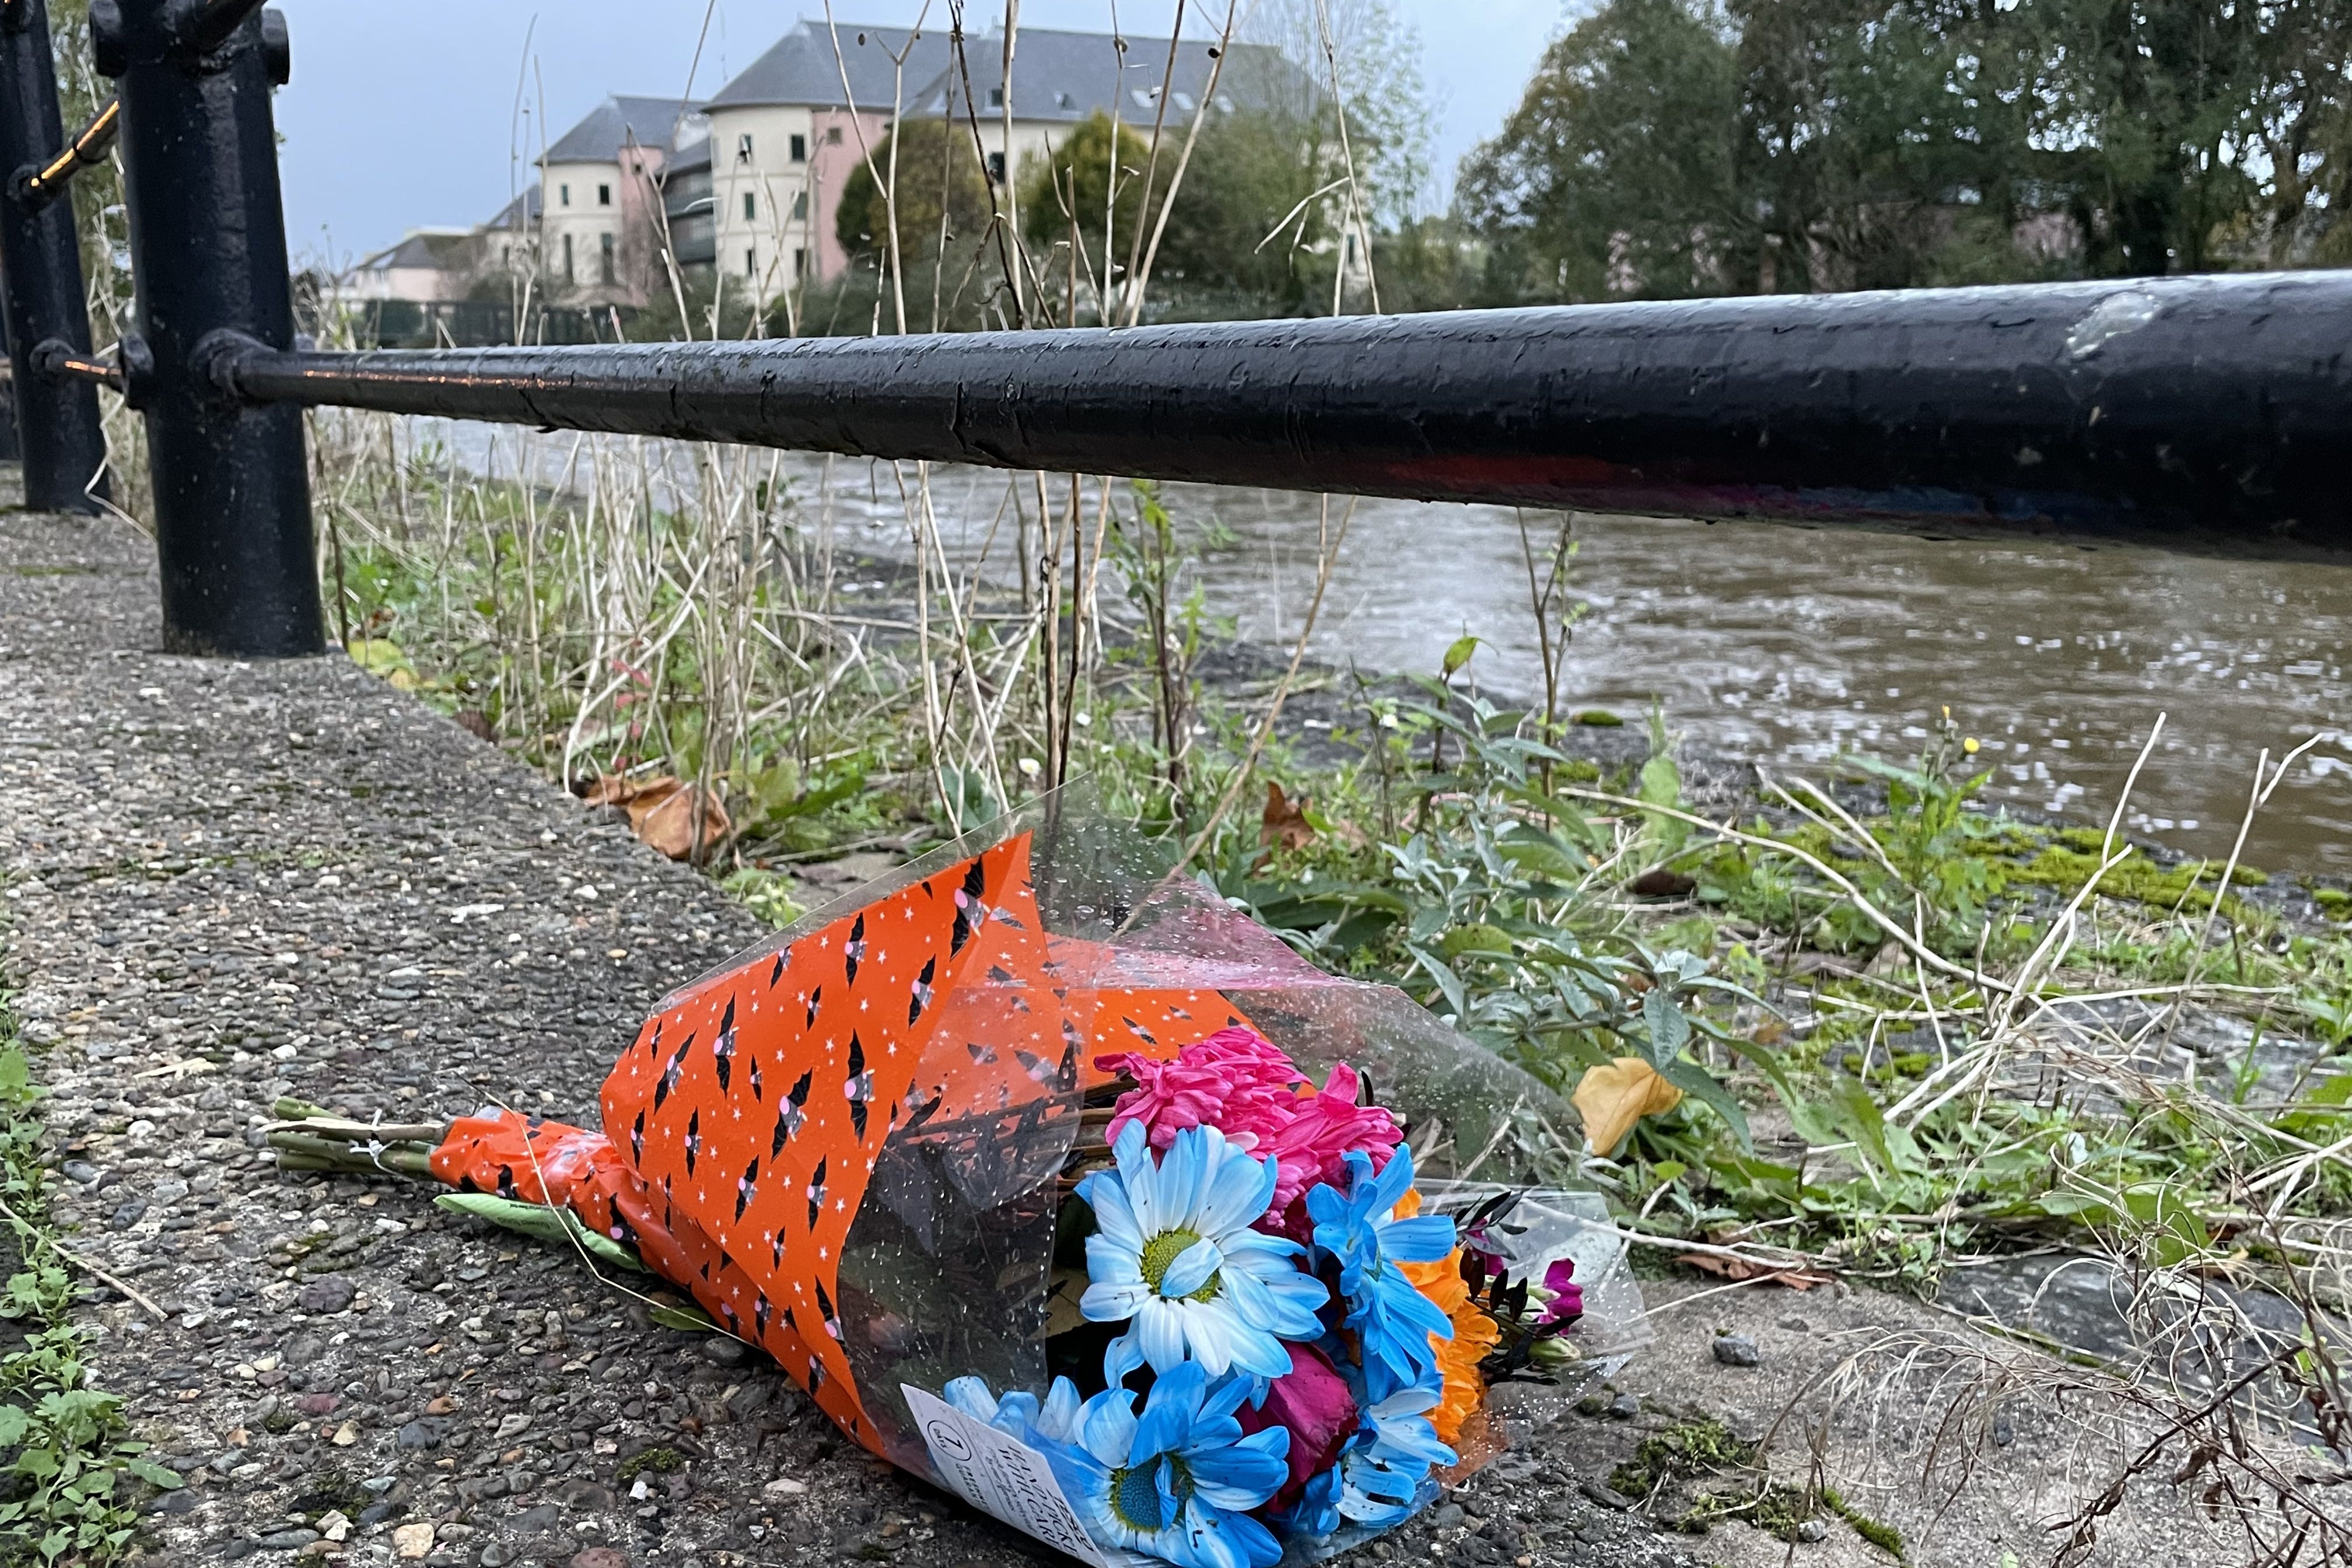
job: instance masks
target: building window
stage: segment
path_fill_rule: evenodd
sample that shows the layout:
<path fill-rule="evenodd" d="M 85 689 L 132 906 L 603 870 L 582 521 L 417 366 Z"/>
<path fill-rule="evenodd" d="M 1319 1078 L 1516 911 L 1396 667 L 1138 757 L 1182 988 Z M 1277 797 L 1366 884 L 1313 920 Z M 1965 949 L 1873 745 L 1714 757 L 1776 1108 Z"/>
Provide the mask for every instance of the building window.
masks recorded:
<path fill-rule="evenodd" d="M 803 247 L 794 249 L 793 258 L 794 279 L 798 281 L 805 279 L 807 270 L 806 263 L 808 251 Z"/>
<path fill-rule="evenodd" d="M 599 205 L 609 207 L 612 204 L 612 186 L 608 184 L 600 184 L 597 188 Z"/>
<path fill-rule="evenodd" d="M 794 195 L 792 210 L 792 218 L 797 222 L 805 222 L 808 216 L 808 197 L 806 192 L 800 192 Z"/>
<path fill-rule="evenodd" d="M 1005 154 L 1001 152 L 988 153 L 986 163 L 989 179 L 995 184 L 1003 184 L 1005 177 Z"/>
<path fill-rule="evenodd" d="M 611 285 L 616 282 L 615 237 L 609 233 L 601 236 L 600 274 L 603 284 Z"/>
<path fill-rule="evenodd" d="M 756 192 L 745 191 L 742 195 L 743 220 L 747 223 L 756 222 L 757 213 Z"/>
<path fill-rule="evenodd" d="M 844 134 L 841 127 L 836 125 L 828 128 L 826 133 L 825 140 L 828 144 L 838 145 L 844 142 Z"/>
<path fill-rule="evenodd" d="M 562 246 L 564 279 L 567 285 L 574 283 L 576 279 L 574 266 L 574 248 L 573 237 L 568 234 L 563 237 Z"/>
<path fill-rule="evenodd" d="M 795 163 L 804 163 L 807 158 L 807 142 L 805 135 L 795 133 L 789 138 L 790 161 Z"/>
<path fill-rule="evenodd" d="M 746 276 L 756 279 L 758 275 L 757 254 L 755 247 L 747 247 L 744 253 Z"/>
<path fill-rule="evenodd" d="M 1000 109 L 1003 107 L 1005 100 L 1004 87 L 1001 85 L 990 88 L 988 94 L 988 105 L 993 109 Z"/>
<path fill-rule="evenodd" d="M 739 134 L 737 141 L 736 160 L 738 163 L 751 163 L 753 158 L 753 138 L 750 132 Z"/>
<path fill-rule="evenodd" d="M 571 192 L 568 183 L 559 185 L 559 205 L 567 207 L 571 205 Z"/>

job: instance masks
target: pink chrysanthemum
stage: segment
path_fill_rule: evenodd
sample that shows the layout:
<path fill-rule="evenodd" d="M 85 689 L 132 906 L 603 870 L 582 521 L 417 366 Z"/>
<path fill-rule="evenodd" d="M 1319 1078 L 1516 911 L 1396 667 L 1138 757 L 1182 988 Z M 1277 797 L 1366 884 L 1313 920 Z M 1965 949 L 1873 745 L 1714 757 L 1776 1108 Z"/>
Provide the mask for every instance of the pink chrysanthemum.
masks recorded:
<path fill-rule="evenodd" d="M 1130 1076 L 1139 1087 L 1118 1099 L 1108 1136 L 1112 1142 L 1130 1121 L 1143 1122 L 1150 1146 L 1166 1151 L 1181 1131 L 1200 1125 L 1213 1126 L 1243 1148 L 1254 1148 L 1290 1121 L 1293 1087 L 1307 1082 L 1286 1055 L 1251 1029 L 1231 1026 L 1181 1049 L 1173 1060 L 1162 1062 L 1133 1052 L 1097 1058 L 1097 1068 Z"/>
<path fill-rule="evenodd" d="M 1138 1087 L 1118 1098 L 1108 1136 L 1114 1141 L 1130 1121 L 1143 1123 L 1151 1146 L 1166 1150 L 1182 1130 L 1202 1125 L 1216 1128 L 1232 1142 L 1278 1160 L 1278 1178 L 1270 1208 L 1260 1227 L 1306 1237 L 1303 1194 L 1326 1181 L 1345 1184 L 1345 1155 L 1353 1151 L 1370 1154 L 1375 1172 L 1385 1165 L 1403 1133 L 1386 1108 L 1359 1104 L 1362 1080 L 1347 1064 L 1336 1064 L 1326 1085 L 1318 1089 L 1283 1052 L 1250 1029 L 1234 1026 L 1181 1048 L 1171 1062 L 1126 1052 L 1097 1058 L 1097 1067 L 1134 1078 Z"/>
<path fill-rule="evenodd" d="M 1385 1107 L 1360 1104 L 1360 1077 L 1345 1063 L 1335 1064 L 1326 1086 L 1296 1096 L 1288 1107 L 1289 1120 L 1263 1142 L 1258 1152 L 1275 1154 L 1281 1163 L 1272 1212 L 1284 1213 L 1312 1186 L 1325 1183 L 1346 1186 L 1345 1154 L 1358 1150 L 1370 1154 L 1375 1173 L 1384 1167 L 1403 1135 L 1402 1128 Z"/>

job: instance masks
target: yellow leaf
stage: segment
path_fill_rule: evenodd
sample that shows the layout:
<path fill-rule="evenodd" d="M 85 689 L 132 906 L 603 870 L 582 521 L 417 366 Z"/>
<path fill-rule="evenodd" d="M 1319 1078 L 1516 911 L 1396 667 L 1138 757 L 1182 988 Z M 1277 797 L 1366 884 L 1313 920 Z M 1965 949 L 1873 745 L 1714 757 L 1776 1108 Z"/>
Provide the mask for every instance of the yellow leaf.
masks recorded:
<path fill-rule="evenodd" d="M 1643 1116 L 1669 1111 L 1681 1102 L 1682 1090 L 1661 1076 L 1650 1063 L 1639 1058 L 1626 1057 L 1585 1071 L 1572 1095 L 1572 1101 L 1584 1122 L 1591 1150 L 1602 1156 L 1613 1152 Z"/>

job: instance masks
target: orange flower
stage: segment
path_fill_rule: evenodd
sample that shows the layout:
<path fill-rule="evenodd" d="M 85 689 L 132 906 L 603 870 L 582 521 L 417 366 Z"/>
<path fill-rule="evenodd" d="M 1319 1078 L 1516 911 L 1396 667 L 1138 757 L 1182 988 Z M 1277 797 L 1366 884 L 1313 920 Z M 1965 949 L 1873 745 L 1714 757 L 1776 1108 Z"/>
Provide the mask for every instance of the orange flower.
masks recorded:
<path fill-rule="evenodd" d="M 1451 1341 L 1433 1341 L 1433 1347 L 1444 1381 L 1441 1404 L 1427 1414 L 1439 1440 L 1456 1447 L 1465 1422 L 1483 1406 L 1486 1389 L 1478 1365 L 1500 1340 L 1500 1331 L 1493 1317 L 1472 1302 L 1469 1288 L 1460 1272 L 1461 1254 L 1458 1248 L 1442 1261 L 1396 1265 L 1417 1289 L 1448 1316 L 1454 1332 Z M 1395 1208 L 1397 1217 L 1410 1217 L 1420 1211 L 1421 1200 L 1418 1191 L 1409 1191 Z"/>

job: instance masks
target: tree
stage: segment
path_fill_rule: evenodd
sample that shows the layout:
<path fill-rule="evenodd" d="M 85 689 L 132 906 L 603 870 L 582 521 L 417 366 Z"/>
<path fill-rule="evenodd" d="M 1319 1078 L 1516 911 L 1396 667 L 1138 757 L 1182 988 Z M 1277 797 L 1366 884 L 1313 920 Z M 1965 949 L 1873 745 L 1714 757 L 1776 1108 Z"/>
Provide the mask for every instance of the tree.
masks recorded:
<path fill-rule="evenodd" d="M 1368 222 L 1396 227 L 1416 216 L 1431 174 L 1429 129 L 1433 117 L 1420 69 L 1420 36 L 1382 0 L 1255 0 L 1243 30 L 1246 40 L 1274 47 L 1296 68 L 1285 83 L 1234 83 L 1260 110 L 1317 127 L 1335 153 L 1341 141 L 1340 109 L 1344 108 L 1345 133 Z M 1237 58 L 1231 70 L 1247 70 Z"/>
<path fill-rule="evenodd" d="M 1243 110 L 1216 116 L 1204 127 L 1160 245 L 1156 277 L 1198 289 L 1241 293 L 1286 314 L 1305 306 L 1310 273 L 1328 275 L 1315 256 L 1332 237 L 1334 208 L 1318 194 L 1332 177 L 1312 126 L 1274 111 Z"/>
<path fill-rule="evenodd" d="M 1024 227 L 1030 240 L 1042 250 L 1068 241 L 1074 223 L 1086 248 L 1081 273 L 1090 272 L 1099 281 L 1107 268 L 1107 257 L 1122 267 L 1142 216 L 1143 176 L 1150 159 L 1150 147 L 1142 136 L 1097 110 L 1045 159 L 1024 158 L 1019 175 L 1019 202 Z M 1164 168 L 1154 198 L 1165 195 Z M 1110 246 L 1105 247 L 1107 217 Z"/>
<path fill-rule="evenodd" d="M 909 270 L 919 263 L 968 257 L 989 232 L 993 215 L 987 181 L 968 130 L 943 120 L 908 120 L 873 148 L 870 159 L 857 161 L 845 183 L 836 217 L 836 237 L 850 254 L 878 262 L 889 258 L 893 205 L 885 190 L 894 190 L 898 254 Z"/>
<path fill-rule="evenodd" d="M 2352 190 L 2352 8 L 2334 0 L 1611 0 L 1553 47 L 1504 132 L 1465 164 L 1458 214 L 1488 241 L 1501 281 L 1525 297 L 1916 286 L 2074 274 L 2116 276 L 2352 258 L 2352 229 L 2336 219 Z"/>
<path fill-rule="evenodd" d="M 1507 297 L 1587 300 L 1615 293 L 1680 295 L 1722 291 L 1727 283 L 1725 248 L 1746 224 L 1736 177 L 1741 105 L 1735 47 L 1723 17 L 1682 0 L 1610 0 L 1547 49 L 1523 100 L 1496 138 L 1475 149 L 1464 164 L 1457 189 L 1458 211 L 1496 249 L 1489 266 L 1496 292 Z"/>

